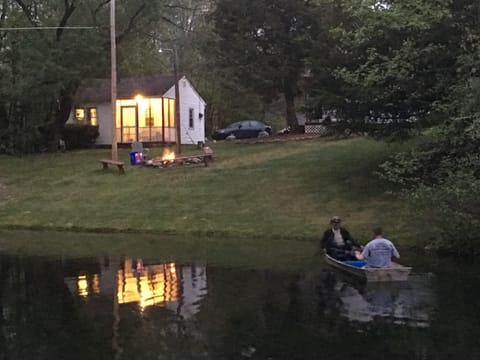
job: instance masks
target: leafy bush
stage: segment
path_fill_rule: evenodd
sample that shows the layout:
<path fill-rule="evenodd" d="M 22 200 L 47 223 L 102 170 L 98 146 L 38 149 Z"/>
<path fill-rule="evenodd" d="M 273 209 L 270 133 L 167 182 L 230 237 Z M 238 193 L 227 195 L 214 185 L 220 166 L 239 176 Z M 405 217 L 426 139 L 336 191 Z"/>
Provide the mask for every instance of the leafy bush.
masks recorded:
<path fill-rule="evenodd" d="M 430 140 L 406 153 L 397 154 L 393 159 L 381 165 L 382 170 L 381 177 L 399 185 L 402 194 L 411 202 L 414 212 L 410 211 L 412 224 L 418 224 L 416 228 L 419 236 L 428 241 L 438 249 L 453 251 L 460 253 L 473 253 L 478 252 L 480 241 L 480 157 L 478 150 L 480 146 L 480 116 L 477 114 L 472 116 L 454 119 L 445 124 L 439 131 L 431 135 Z"/>
<path fill-rule="evenodd" d="M 62 134 L 67 149 L 73 149 L 86 148 L 90 147 L 94 144 L 96 140 L 99 135 L 99 131 L 98 126 L 86 125 L 79 125 L 67 124 L 64 128 Z"/>
<path fill-rule="evenodd" d="M 327 127 L 328 131 L 326 135 L 336 135 L 334 136 L 343 135 L 358 134 L 371 136 L 375 138 L 386 140 L 402 140 L 410 138 L 413 132 L 413 124 L 409 122 L 375 123 L 370 123 L 363 121 L 346 121 L 329 122 L 322 122 Z"/>
<path fill-rule="evenodd" d="M 480 252 L 480 219 L 479 215 L 480 203 L 480 179 L 469 172 L 460 171 L 447 177 L 442 183 L 435 186 L 420 185 L 409 197 L 411 208 L 415 210 L 411 219 L 412 225 L 416 226 L 417 233 L 421 238 L 420 243 L 439 250 L 454 252 L 461 254 L 474 254 Z"/>
<path fill-rule="evenodd" d="M 27 125 L 22 127 L 16 126 L 12 126 L 2 129 L 0 127 L 0 154 L 14 155 L 38 152 L 43 148 L 44 139 L 38 129 L 38 127 Z"/>

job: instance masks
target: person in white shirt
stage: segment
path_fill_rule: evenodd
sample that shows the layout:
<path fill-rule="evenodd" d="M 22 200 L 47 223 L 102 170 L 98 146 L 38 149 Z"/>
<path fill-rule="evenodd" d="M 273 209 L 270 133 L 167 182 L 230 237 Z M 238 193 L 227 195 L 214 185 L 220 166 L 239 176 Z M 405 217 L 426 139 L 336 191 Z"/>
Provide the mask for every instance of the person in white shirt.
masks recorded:
<path fill-rule="evenodd" d="M 399 254 L 393 243 L 389 240 L 384 238 L 382 234 L 382 227 L 377 227 L 373 229 L 374 239 L 367 243 L 362 252 L 358 251 L 355 252 L 355 255 L 358 260 L 366 260 L 367 262 L 366 267 L 379 268 L 387 268 L 391 266 L 391 261 L 392 257 L 400 258 Z"/>

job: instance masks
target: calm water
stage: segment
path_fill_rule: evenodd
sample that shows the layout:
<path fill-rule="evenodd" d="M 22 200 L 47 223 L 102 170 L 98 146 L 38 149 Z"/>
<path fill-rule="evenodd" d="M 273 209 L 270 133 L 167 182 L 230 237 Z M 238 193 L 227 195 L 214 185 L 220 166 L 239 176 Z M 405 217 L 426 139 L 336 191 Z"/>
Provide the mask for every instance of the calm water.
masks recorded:
<path fill-rule="evenodd" d="M 303 271 L 282 273 L 263 270 L 209 266 L 201 263 L 190 264 L 166 263 L 149 260 L 105 257 L 69 260 L 55 258 L 23 257 L 0 253 L 0 359 L 253 359 L 480 359 L 480 331 L 479 272 L 475 267 L 440 266 L 431 257 L 426 264 L 411 258 L 417 271 L 408 282 L 396 285 L 368 286 L 357 284 L 320 265 Z"/>

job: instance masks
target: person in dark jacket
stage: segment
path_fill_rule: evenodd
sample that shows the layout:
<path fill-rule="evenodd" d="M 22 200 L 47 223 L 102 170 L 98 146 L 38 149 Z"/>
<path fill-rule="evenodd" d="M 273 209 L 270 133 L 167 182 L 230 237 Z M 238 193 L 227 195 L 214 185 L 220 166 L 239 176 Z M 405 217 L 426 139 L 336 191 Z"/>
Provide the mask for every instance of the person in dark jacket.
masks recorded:
<path fill-rule="evenodd" d="M 326 249 L 327 254 L 339 260 L 352 260 L 356 259 L 353 252 L 354 248 L 359 248 L 358 244 L 356 244 L 349 232 L 345 228 L 341 226 L 341 219 L 337 216 L 333 216 L 330 221 L 330 227 L 325 231 L 321 240 L 321 248 Z"/>

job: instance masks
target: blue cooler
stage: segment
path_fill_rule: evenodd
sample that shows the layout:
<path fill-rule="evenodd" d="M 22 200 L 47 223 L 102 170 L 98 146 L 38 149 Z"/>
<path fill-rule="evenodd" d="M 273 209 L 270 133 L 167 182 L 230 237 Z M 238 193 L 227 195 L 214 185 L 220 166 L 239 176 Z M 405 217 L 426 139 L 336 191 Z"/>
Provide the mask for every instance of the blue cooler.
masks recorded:
<path fill-rule="evenodd" d="M 143 163 L 143 154 L 140 152 L 130 152 L 130 164 L 133 165 L 138 165 Z"/>
<path fill-rule="evenodd" d="M 344 262 L 352 266 L 361 268 L 367 264 L 367 261 L 363 260 L 349 260 L 351 261 L 346 261 Z"/>

